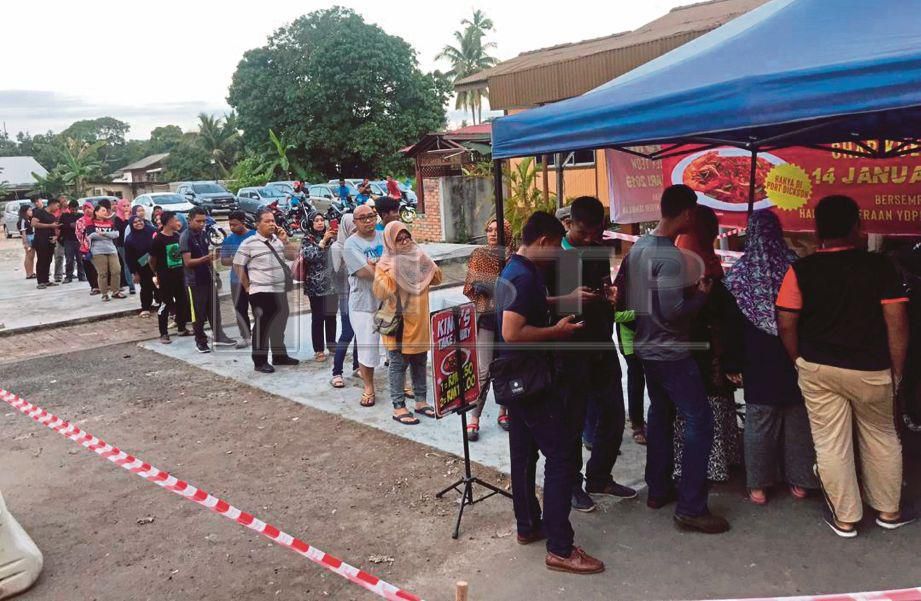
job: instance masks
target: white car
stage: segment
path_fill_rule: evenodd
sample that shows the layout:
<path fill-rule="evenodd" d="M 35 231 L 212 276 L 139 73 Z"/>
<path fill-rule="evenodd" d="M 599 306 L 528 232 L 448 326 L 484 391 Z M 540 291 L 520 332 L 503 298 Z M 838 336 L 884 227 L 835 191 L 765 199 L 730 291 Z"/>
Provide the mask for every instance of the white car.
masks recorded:
<path fill-rule="evenodd" d="M 147 218 L 151 218 L 154 206 L 160 206 L 166 211 L 171 211 L 177 213 L 186 214 L 195 206 L 184 197 L 175 193 L 162 193 L 151 193 L 138 196 L 131 204 L 132 209 L 136 206 L 144 206 Z"/>
<path fill-rule="evenodd" d="M 21 206 L 32 206 L 31 200 L 9 200 L 5 206 L 2 221 L 3 228 L 7 239 L 12 238 L 14 235 L 19 236 L 18 224 L 19 220 L 19 211 Z"/>

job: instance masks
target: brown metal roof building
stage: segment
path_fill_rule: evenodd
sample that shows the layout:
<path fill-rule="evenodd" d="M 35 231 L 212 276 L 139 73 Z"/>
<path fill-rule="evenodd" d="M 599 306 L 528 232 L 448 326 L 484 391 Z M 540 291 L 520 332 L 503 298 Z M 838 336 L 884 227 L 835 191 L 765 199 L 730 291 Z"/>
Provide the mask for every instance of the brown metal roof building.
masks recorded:
<path fill-rule="evenodd" d="M 488 87 L 490 108 L 508 111 L 531 107 L 580 95 L 621 75 L 765 3 L 768 0 L 712 0 L 705 2 L 675 8 L 665 15 L 633 31 L 523 53 L 494 67 L 458 81 L 454 85 L 457 91 Z"/>

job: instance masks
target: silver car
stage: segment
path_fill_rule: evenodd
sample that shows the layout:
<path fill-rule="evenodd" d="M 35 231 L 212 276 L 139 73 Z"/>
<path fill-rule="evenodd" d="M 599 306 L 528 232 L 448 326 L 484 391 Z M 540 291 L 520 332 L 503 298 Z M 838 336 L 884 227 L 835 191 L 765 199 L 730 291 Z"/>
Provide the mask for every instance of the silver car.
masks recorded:
<path fill-rule="evenodd" d="M 3 213 L 2 222 L 5 236 L 8 240 L 15 235 L 19 235 L 18 225 L 20 208 L 23 206 L 32 206 L 31 200 L 10 200 L 5 205 Z"/>

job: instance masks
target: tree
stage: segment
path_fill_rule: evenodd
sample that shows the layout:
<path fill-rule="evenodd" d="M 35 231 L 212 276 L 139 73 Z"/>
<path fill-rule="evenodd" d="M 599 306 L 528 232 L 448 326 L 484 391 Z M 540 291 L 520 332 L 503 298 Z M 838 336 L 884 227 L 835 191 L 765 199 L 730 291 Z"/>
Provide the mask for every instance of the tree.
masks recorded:
<path fill-rule="evenodd" d="M 181 142 L 183 135 L 182 129 L 178 126 L 174 125 L 166 125 L 152 129 L 148 145 L 148 150 L 149 154 L 169 153 Z"/>
<path fill-rule="evenodd" d="M 503 167 L 503 177 L 508 194 L 505 204 L 505 218 L 510 222 L 513 232 L 520 232 L 524 224 L 532 213 L 536 211 L 545 211 L 553 213 L 556 208 L 556 195 L 551 193 L 547 201 L 544 201 L 542 190 L 536 185 L 538 172 L 533 156 L 515 161 L 510 161 Z"/>
<path fill-rule="evenodd" d="M 494 29 L 494 23 L 480 11 L 475 10 L 472 19 L 465 19 L 460 23 L 466 27 L 453 33 L 456 45 L 448 45 L 436 56 L 436 60 L 447 60 L 453 66 L 447 74 L 455 82 L 478 72 L 495 66 L 499 61 L 487 52 L 497 46 L 492 42 L 484 42 L 485 34 Z M 484 87 L 473 90 L 458 92 L 455 107 L 459 110 L 471 110 L 474 124 L 482 121 L 482 98 L 488 98 L 488 92 Z"/>
<path fill-rule="evenodd" d="M 67 186 L 63 179 L 63 176 L 59 168 L 48 172 L 45 176 L 32 172 L 32 176 L 35 181 L 34 190 L 48 197 L 56 197 L 65 192 Z"/>
<path fill-rule="evenodd" d="M 91 143 L 78 139 L 66 138 L 63 144 L 57 148 L 62 163 L 56 168 L 63 182 L 75 196 L 81 196 L 86 190 L 86 183 L 95 177 L 99 177 L 104 166 L 98 157 L 98 150 L 105 146 L 105 141 L 101 140 Z"/>
<path fill-rule="evenodd" d="M 167 180 L 174 181 L 213 179 L 218 176 L 214 171 L 216 165 L 211 164 L 212 159 L 210 154 L 201 143 L 197 133 L 185 133 L 179 144 L 174 147 L 165 163 L 166 170 L 165 175 Z"/>
<path fill-rule="evenodd" d="M 243 187 L 261 186 L 272 176 L 265 171 L 262 158 L 254 155 L 248 155 L 236 163 L 230 177 L 228 184 L 228 190 L 235 194 Z"/>
<path fill-rule="evenodd" d="M 111 117 L 103 117 L 95 119 L 77 121 L 61 132 L 60 137 L 63 140 L 73 139 L 90 145 L 102 142 L 99 146 L 99 158 L 102 164 L 101 170 L 106 174 L 110 173 L 126 165 L 125 154 L 125 137 L 130 129 L 130 124 Z"/>
<path fill-rule="evenodd" d="M 399 149 L 416 141 L 425 133 L 443 128 L 445 124 L 444 108 L 451 85 L 443 77 L 420 72 L 414 50 L 401 38 L 389 35 L 350 10 L 337 7 L 310 13 L 274 33 L 266 46 L 248 51 L 237 66 L 227 100 L 236 111 L 246 146 L 254 149 L 267 147 L 265 133 L 270 129 L 285 134 L 286 143 L 294 146 L 288 155 L 311 171 L 318 171 L 329 177 L 344 174 L 359 176 L 408 171 L 408 163 L 399 153 Z"/>
<path fill-rule="evenodd" d="M 230 115 L 220 119 L 202 112 L 199 116 L 200 125 L 198 134 L 200 143 L 207 152 L 223 176 L 229 175 L 230 169 L 236 161 L 238 134 L 236 130 L 236 116 Z"/>
<path fill-rule="evenodd" d="M 287 142 L 283 133 L 282 137 L 277 136 L 273 130 L 269 128 L 269 137 L 272 147 L 262 168 L 263 173 L 265 173 L 267 178 L 274 178 L 276 174 L 280 174 L 284 178 L 290 179 L 293 170 L 299 178 L 304 178 L 304 169 L 293 159 L 288 156 L 289 151 L 294 150 L 296 146 Z"/>

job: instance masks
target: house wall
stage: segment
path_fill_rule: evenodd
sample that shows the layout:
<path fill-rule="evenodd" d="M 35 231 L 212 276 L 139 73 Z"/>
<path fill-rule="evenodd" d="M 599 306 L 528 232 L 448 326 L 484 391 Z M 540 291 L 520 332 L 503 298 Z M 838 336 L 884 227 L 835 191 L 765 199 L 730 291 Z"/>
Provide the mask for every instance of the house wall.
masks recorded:
<path fill-rule="evenodd" d="M 425 214 L 419 213 L 412 227 L 413 237 L 419 242 L 444 241 L 441 213 L 441 187 L 440 178 L 422 178 L 419 185 L 423 186 L 425 202 L 424 206 Z"/>

